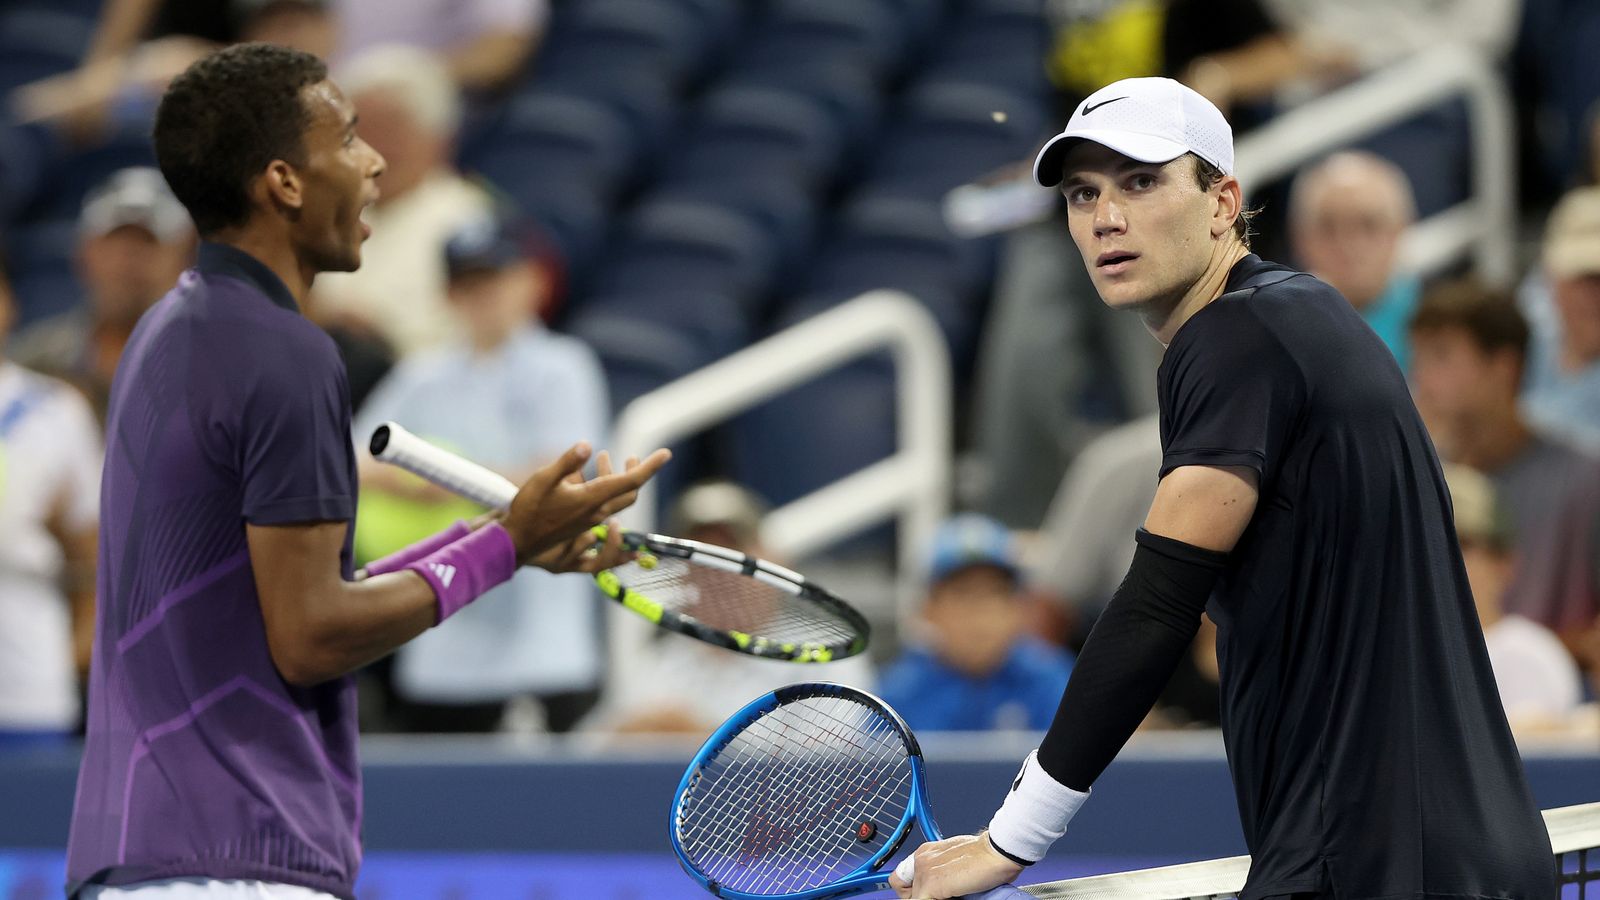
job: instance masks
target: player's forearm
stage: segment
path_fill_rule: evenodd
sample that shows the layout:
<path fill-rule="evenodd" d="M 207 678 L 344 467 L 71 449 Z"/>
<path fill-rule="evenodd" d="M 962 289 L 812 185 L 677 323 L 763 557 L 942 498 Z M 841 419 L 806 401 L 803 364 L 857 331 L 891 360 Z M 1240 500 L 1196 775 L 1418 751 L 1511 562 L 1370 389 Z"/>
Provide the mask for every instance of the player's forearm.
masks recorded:
<path fill-rule="evenodd" d="M 347 675 L 387 655 L 436 624 L 437 601 L 431 586 L 415 572 L 402 571 L 354 582 L 343 582 L 317 613 L 309 617 L 300 633 L 291 640 L 269 641 L 275 665 L 285 680 L 300 686 L 314 685 Z"/>

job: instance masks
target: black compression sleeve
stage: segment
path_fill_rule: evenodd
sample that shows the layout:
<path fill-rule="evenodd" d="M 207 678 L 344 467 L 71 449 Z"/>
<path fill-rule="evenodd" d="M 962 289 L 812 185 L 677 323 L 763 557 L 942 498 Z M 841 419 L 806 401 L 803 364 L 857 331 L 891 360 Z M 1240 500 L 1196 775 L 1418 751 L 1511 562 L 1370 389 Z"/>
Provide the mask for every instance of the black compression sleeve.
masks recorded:
<path fill-rule="evenodd" d="M 1165 687 L 1182 655 L 1190 647 L 1210 593 L 1225 564 L 1226 555 L 1140 530 L 1136 534 L 1137 548 L 1129 572 L 1095 625 L 1075 665 L 1056 715 L 1038 750 L 1038 764 L 1058 782 L 1073 790 L 1087 791 L 1138 726 Z"/>

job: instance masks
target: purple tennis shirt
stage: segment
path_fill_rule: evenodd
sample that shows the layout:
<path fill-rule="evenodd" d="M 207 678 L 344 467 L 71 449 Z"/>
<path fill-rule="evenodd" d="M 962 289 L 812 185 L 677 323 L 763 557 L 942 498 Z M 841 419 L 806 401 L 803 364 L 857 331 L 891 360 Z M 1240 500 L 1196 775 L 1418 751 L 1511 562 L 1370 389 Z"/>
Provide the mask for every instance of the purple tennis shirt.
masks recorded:
<path fill-rule="evenodd" d="M 302 315 L 287 288 L 264 264 L 234 247 L 202 244 L 197 265 L 139 322 L 120 364 L 111 393 L 102 494 L 96 636 L 88 695 L 87 731 L 68 848 L 69 896 L 87 884 L 121 885 L 181 875 L 297 884 L 350 899 L 360 860 L 361 794 L 354 681 L 348 677 L 304 689 L 282 680 L 270 658 L 245 526 L 353 519 L 357 494 L 346 371 L 331 339 Z M 341 556 L 345 578 L 351 578 L 351 542 L 348 534 Z"/>

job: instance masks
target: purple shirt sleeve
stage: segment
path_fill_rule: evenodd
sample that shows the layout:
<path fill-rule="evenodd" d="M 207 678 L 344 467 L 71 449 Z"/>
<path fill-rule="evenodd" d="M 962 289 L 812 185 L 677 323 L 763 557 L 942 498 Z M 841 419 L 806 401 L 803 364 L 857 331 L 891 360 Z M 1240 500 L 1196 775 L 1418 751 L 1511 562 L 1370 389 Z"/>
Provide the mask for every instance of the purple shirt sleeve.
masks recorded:
<path fill-rule="evenodd" d="M 343 365 L 330 343 L 328 347 L 307 348 L 305 354 L 282 354 L 247 387 L 240 426 L 239 449 L 245 519 L 252 524 L 265 525 L 353 519 L 357 491 L 349 476 L 353 466 L 347 386 Z"/>

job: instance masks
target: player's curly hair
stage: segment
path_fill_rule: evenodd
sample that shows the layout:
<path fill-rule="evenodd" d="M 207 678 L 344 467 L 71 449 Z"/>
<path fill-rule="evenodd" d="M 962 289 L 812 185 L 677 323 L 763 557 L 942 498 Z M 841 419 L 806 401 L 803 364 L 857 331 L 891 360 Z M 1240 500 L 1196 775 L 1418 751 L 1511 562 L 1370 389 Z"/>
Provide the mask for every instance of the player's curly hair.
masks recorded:
<path fill-rule="evenodd" d="M 1226 177 L 1220 169 L 1195 154 L 1187 154 L 1194 160 L 1196 181 L 1200 190 L 1206 191 Z M 1252 222 L 1260 212 L 1260 208 L 1243 207 L 1233 224 L 1234 230 L 1242 244 L 1247 250 L 1251 248 Z"/>
<path fill-rule="evenodd" d="M 232 46 L 199 60 L 172 82 L 159 104 L 152 137 L 159 166 L 170 187 L 189 212 L 201 237 L 245 222 L 249 215 L 247 184 L 276 158 L 298 166 L 306 163 L 305 135 L 312 118 L 300 94 L 305 87 L 327 78 L 327 65 L 313 55 L 275 45 L 252 43 Z"/>

